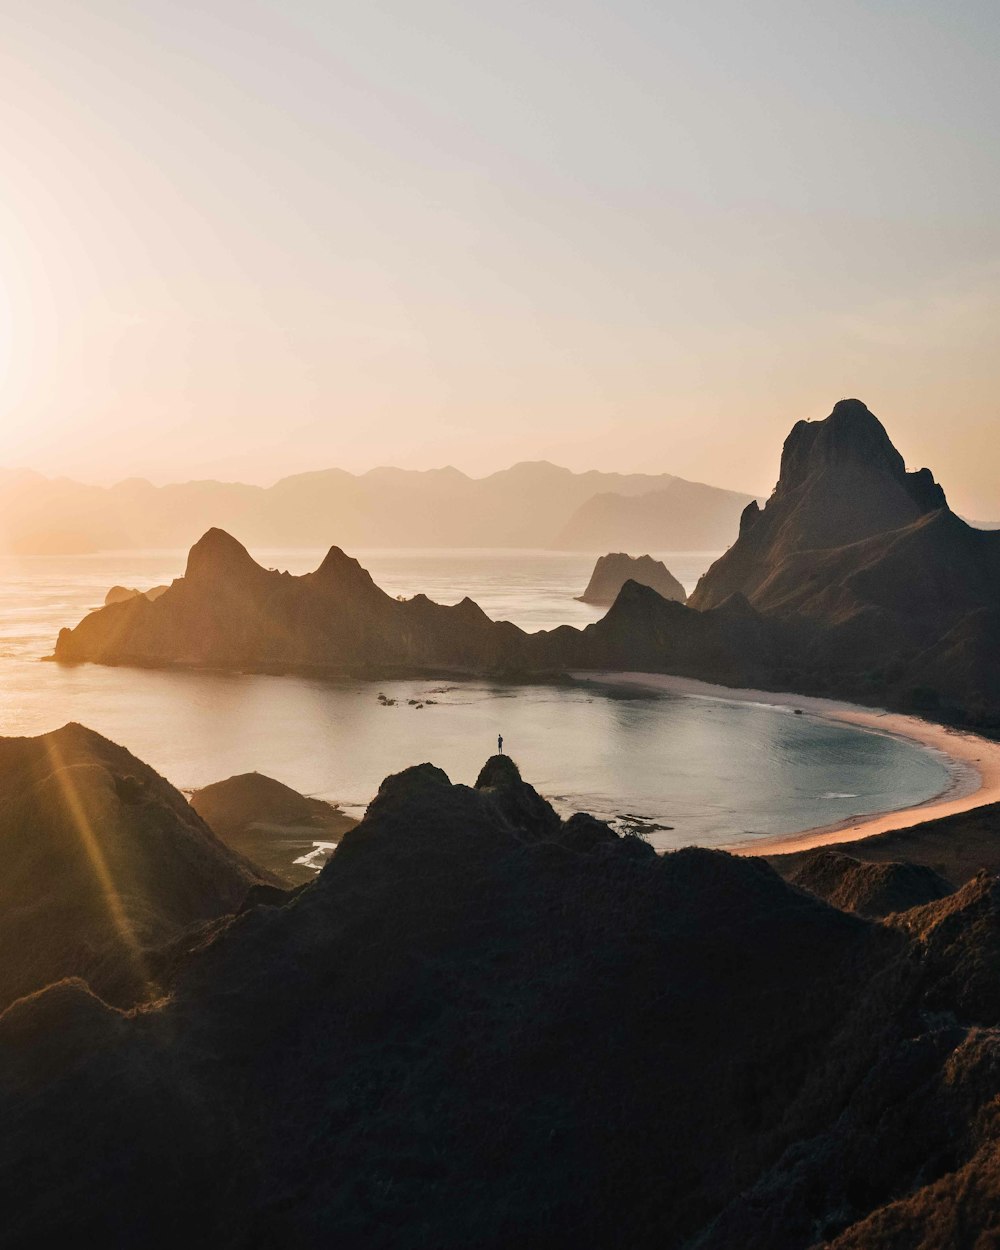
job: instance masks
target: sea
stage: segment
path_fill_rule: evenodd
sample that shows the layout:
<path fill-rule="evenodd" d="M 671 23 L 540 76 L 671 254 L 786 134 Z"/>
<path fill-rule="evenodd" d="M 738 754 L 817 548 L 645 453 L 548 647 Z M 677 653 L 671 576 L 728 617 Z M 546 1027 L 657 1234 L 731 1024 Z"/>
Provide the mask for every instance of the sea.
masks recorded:
<path fill-rule="evenodd" d="M 443 768 L 453 781 L 472 784 L 500 735 L 523 775 L 565 815 L 580 809 L 642 834 L 659 850 L 691 845 L 717 846 L 826 825 L 857 815 L 900 809 L 928 800 L 947 788 L 950 778 L 946 759 L 909 741 L 768 705 L 668 694 L 584 679 L 562 686 L 471 681 L 361 681 L 47 663 L 59 630 L 100 606 L 112 584 L 147 589 L 182 575 L 187 553 L 178 550 L 0 558 L 0 735 L 35 735 L 76 720 L 122 744 L 186 792 L 241 772 L 258 771 L 360 816 L 386 775 L 427 760 Z M 390 595 L 422 594 L 446 604 L 471 596 L 490 615 L 532 631 L 566 624 L 581 627 L 599 619 L 603 611 L 578 602 L 592 570 L 595 555 L 539 550 L 406 550 L 351 551 Z M 251 552 L 264 566 L 304 573 L 319 565 L 324 551 L 256 549 Z M 690 591 L 718 552 L 655 553 Z"/>

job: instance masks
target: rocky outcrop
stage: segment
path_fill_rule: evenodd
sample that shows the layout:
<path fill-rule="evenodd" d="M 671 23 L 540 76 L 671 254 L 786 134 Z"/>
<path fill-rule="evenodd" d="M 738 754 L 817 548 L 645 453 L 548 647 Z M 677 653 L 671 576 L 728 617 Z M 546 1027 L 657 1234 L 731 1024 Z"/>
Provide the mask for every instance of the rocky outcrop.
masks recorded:
<path fill-rule="evenodd" d="M 952 892 L 953 886 L 931 868 L 907 862 L 866 862 L 843 853 L 827 849 L 810 856 L 788 879 L 822 898 L 834 906 L 869 918 L 882 917 L 941 899 Z"/>
<path fill-rule="evenodd" d="M 561 823 L 505 756 L 491 759 L 473 789 L 426 763 L 390 777 L 314 883 L 223 923 L 191 951 L 168 999 L 135 1015 L 109 1009 L 80 982 L 64 982 L 17 1002 L 0 1017 L 1 1201 L 9 1215 L 0 1236 L 3 1247 L 61 1244 L 68 1236 L 121 1247 L 182 1244 L 484 1247 L 614 1245 L 754 1250 L 976 1244 L 1000 1201 L 993 1109 L 1000 1094 L 1000 885 L 982 874 L 956 893 L 876 923 L 837 909 L 785 882 L 764 861 L 693 848 L 660 857 L 582 815 Z"/>
<path fill-rule="evenodd" d="M 778 484 L 762 511 L 752 502 L 742 515 L 738 540 L 706 573 L 690 598 L 692 606 L 701 610 L 722 604 L 732 593 L 741 593 L 759 610 L 800 610 L 845 571 L 829 567 L 818 553 L 828 553 L 908 528 L 932 513 L 948 509 L 944 494 L 927 469 L 910 474 L 879 420 L 857 399 L 839 401 L 825 421 L 796 423 L 784 444 Z M 857 568 L 859 551 L 847 556 L 848 563 Z"/>
<path fill-rule="evenodd" d="M 150 600 L 155 600 L 169 588 L 165 585 L 155 586 L 146 591 L 115 585 L 109 589 L 105 597 L 105 606 L 126 601 L 142 596 Z"/>
<path fill-rule="evenodd" d="M 300 864 L 295 861 L 310 855 L 318 843 L 335 843 L 358 822 L 330 803 L 303 795 L 275 779 L 254 772 L 231 777 L 193 792 L 190 799 L 191 805 L 223 843 L 268 871 L 286 885 L 295 886 L 311 880 L 320 865 Z"/>
<path fill-rule="evenodd" d="M 988 722 L 1000 714 L 1000 666 L 996 661 L 1000 625 L 1000 535 L 971 528 L 948 508 L 944 494 L 927 469 L 909 473 L 878 419 L 859 400 L 844 400 L 820 423 L 799 422 L 785 442 L 778 485 L 763 510 L 747 507 L 736 543 L 703 576 L 688 603 L 700 612 L 718 608 L 740 594 L 766 621 L 784 624 L 788 641 L 786 661 L 765 683 L 820 693 L 825 689 L 863 701 L 960 715 L 975 722 Z"/>
<path fill-rule="evenodd" d="M 187 929 L 238 909 L 251 886 L 269 877 L 221 844 L 177 790 L 127 751 L 80 725 L 73 724 L 36 738 L 0 738 L 0 842 L 5 870 L 0 875 L 0 917 L 6 952 L 0 968 L 0 1007 L 64 977 L 83 977 L 107 1001 L 124 1006 L 160 995 L 158 964 L 161 952 Z"/>
<path fill-rule="evenodd" d="M 614 553 L 598 558 L 585 592 L 579 597 L 580 601 L 600 606 L 610 606 L 616 599 L 626 581 L 631 580 L 654 590 L 665 599 L 682 603 L 686 602 L 686 593 L 683 586 L 669 571 L 663 563 L 647 555 L 633 557 L 623 553 Z"/>

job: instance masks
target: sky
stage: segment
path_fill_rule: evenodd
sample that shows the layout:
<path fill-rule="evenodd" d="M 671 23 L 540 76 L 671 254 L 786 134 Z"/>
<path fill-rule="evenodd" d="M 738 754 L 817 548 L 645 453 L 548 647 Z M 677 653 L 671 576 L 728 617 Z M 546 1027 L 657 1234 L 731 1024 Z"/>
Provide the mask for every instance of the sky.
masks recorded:
<path fill-rule="evenodd" d="M 196 0 L 0 0 L 0 463 L 101 482 L 142 475 L 158 482 L 208 476 L 259 482 L 318 467 L 456 466 L 477 476 L 525 459 L 549 459 L 575 469 L 656 470 L 763 494 L 774 484 L 782 439 L 796 419 L 824 417 L 838 398 L 858 395 L 880 416 L 911 467 L 929 464 L 965 515 L 1000 520 L 1000 142 L 1000 24 L 994 0 L 746 0 L 487 3 L 482 0 Z"/>

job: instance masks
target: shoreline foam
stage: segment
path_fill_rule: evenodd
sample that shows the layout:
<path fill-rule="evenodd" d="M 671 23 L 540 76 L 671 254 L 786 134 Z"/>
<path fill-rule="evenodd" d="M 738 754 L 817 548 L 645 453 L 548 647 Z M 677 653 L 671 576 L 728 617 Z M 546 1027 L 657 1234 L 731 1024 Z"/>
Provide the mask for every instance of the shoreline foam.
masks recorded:
<path fill-rule="evenodd" d="M 688 678 L 652 673 L 593 672 L 571 673 L 575 679 L 639 687 L 678 695 L 736 703 L 752 703 L 791 710 L 913 742 L 942 758 L 949 772 L 949 784 L 939 793 L 918 804 L 892 810 L 851 817 L 829 824 L 793 833 L 762 836 L 730 843 L 720 848 L 739 855 L 779 854 L 857 840 L 966 811 L 1000 800 L 1000 743 L 963 730 L 956 730 L 918 717 L 827 699 L 790 693 L 724 687 Z"/>

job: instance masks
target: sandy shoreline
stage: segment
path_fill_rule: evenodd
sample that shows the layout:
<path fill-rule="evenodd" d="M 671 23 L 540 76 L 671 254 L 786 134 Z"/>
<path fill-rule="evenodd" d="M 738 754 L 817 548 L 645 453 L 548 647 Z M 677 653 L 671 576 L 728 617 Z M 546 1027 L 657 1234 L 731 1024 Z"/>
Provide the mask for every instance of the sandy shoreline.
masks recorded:
<path fill-rule="evenodd" d="M 571 674 L 575 679 L 641 687 L 685 696 L 800 710 L 804 713 L 913 741 L 945 758 L 951 782 L 942 792 L 920 804 L 888 812 L 859 816 L 795 833 L 760 837 L 730 844 L 724 848 L 738 854 L 778 854 L 859 839 L 959 813 L 1000 800 L 1000 743 L 912 716 L 867 708 L 839 701 L 780 692 L 727 688 L 687 678 L 647 673 L 582 672 Z"/>

